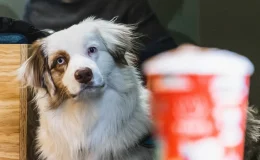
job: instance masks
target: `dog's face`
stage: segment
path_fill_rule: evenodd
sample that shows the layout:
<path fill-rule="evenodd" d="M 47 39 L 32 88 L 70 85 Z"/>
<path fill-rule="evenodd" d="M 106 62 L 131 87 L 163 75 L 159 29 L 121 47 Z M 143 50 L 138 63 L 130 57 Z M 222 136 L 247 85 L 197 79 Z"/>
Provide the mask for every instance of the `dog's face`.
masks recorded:
<path fill-rule="evenodd" d="M 131 28 L 108 21 L 96 20 L 90 18 L 79 24 L 62 31 L 56 33 L 44 39 L 37 41 L 32 47 L 32 55 L 22 66 L 19 71 L 19 78 L 27 85 L 38 89 L 40 88 L 45 89 L 53 100 L 54 106 L 59 105 L 65 98 L 75 98 L 83 93 L 88 94 L 101 91 L 106 86 L 107 78 L 114 67 L 123 67 L 129 64 L 128 63 L 125 57 L 125 52 L 130 52 L 133 47 L 132 41 L 133 39 Z"/>

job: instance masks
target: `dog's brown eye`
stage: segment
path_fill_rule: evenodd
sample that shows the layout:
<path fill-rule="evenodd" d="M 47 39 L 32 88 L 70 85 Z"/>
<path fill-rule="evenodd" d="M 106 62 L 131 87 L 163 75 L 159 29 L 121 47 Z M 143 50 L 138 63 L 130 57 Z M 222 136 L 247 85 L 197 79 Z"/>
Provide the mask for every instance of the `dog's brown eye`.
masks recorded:
<path fill-rule="evenodd" d="M 97 52 L 97 48 L 95 47 L 91 47 L 89 48 L 88 49 L 88 54 L 90 55 Z"/>
<path fill-rule="evenodd" d="M 61 65 L 65 63 L 65 59 L 61 57 L 56 60 L 57 62 L 57 64 Z"/>

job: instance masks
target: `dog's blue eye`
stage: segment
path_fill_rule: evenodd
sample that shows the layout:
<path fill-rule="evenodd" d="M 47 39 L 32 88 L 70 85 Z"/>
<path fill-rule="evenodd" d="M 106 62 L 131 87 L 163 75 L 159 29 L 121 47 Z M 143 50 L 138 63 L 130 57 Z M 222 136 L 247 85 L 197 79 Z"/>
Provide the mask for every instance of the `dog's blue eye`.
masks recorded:
<path fill-rule="evenodd" d="M 62 58 L 58 58 L 57 61 L 57 63 L 60 64 L 60 65 L 65 63 L 65 59 L 61 57 Z"/>
<path fill-rule="evenodd" d="M 90 47 L 88 50 L 88 54 L 91 54 L 97 52 L 97 48 L 95 47 Z"/>

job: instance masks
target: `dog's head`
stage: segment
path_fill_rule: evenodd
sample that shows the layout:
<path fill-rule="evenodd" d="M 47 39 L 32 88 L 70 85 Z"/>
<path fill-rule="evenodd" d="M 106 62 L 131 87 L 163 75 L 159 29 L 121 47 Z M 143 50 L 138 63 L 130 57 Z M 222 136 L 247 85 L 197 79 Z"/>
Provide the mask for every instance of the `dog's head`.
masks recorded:
<path fill-rule="evenodd" d="M 100 91 L 106 86 L 106 78 L 114 67 L 123 67 L 129 65 L 129 61 L 125 55 L 133 50 L 133 39 L 135 38 L 132 33 L 132 27 L 127 26 L 120 24 L 116 24 L 111 21 L 106 21 L 98 19 L 89 18 L 79 24 L 56 33 L 44 39 L 38 41 L 33 44 L 31 48 L 32 56 L 23 64 L 19 70 L 19 78 L 25 85 L 30 86 L 36 89 L 44 89 L 53 99 L 54 106 L 60 104 L 64 99 L 76 97 L 82 93 L 87 93 L 89 94 Z"/>

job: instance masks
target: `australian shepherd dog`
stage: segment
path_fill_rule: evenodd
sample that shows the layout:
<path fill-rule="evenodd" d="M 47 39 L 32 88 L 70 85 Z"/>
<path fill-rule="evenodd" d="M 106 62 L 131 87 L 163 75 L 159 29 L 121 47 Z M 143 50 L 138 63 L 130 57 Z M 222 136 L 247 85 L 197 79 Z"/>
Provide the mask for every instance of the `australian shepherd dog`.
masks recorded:
<path fill-rule="evenodd" d="M 143 86 L 137 71 L 133 63 L 135 47 L 136 37 L 133 33 L 133 27 L 99 19 L 89 18 L 79 24 L 55 33 L 43 39 L 37 41 L 32 45 L 30 58 L 22 65 L 18 71 L 18 77 L 25 85 L 33 88 L 35 93 L 35 99 L 40 118 L 39 117 L 40 125 L 37 131 L 37 148 L 41 159 L 52 160 L 153 160 L 154 149 L 145 146 L 140 143 L 151 131 L 151 124 L 147 99 L 148 94 L 146 90 Z"/>

